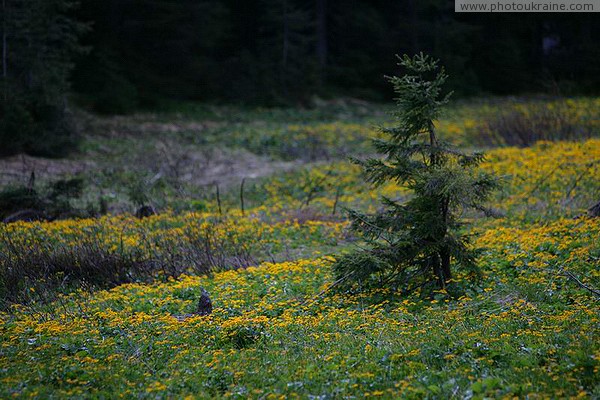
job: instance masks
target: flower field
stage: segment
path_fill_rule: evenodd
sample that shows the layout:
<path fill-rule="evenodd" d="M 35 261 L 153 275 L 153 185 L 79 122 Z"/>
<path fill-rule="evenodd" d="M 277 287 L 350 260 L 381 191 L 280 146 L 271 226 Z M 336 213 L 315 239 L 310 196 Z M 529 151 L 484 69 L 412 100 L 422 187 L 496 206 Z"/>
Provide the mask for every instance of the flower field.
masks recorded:
<path fill-rule="evenodd" d="M 267 129 L 263 136 L 231 130 L 226 141 L 311 162 L 261 180 L 248 189 L 245 210 L 240 209 L 236 192 L 223 195 L 223 204 L 206 201 L 201 212 L 166 212 L 142 220 L 126 215 L 110 215 L 99 218 L 0 225 L 0 258 L 3 305 L 0 315 L 0 398 L 252 398 L 269 399 L 292 398 L 600 398 L 600 303 L 594 288 L 600 288 L 600 219 L 585 216 L 586 209 L 600 200 L 600 138 L 572 141 L 539 141 L 530 147 L 497 147 L 489 150 L 482 168 L 501 177 L 503 185 L 490 204 L 494 217 L 478 213 L 465 214 L 475 246 L 483 248 L 478 261 L 483 278 L 474 284 L 457 272 L 451 294 L 441 289 L 432 296 L 416 291 L 407 295 L 384 290 L 346 293 L 335 290 L 330 266 L 336 255 L 359 243 L 348 231 L 343 208 L 376 209 L 378 197 L 407 198 L 411 194 L 393 183 L 374 188 L 363 182 L 359 168 L 338 158 L 352 149 L 367 149 L 366 137 L 374 135 L 369 121 L 314 125 L 290 124 L 285 131 Z M 473 144 L 477 116 L 493 112 L 493 104 L 472 112 L 462 111 L 440 122 L 439 129 L 459 144 Z M 175 317 L 193 312 L 202 288 L 209 292 L 215 309 L 210 316 Z M 572 110 L 582 109 L 596 100 L 573 102 Z M 588 118 L 590 126 L 598 122 L 585 113 L 572 118 Z M 76 285 L 79 278 L 91 287 Z"/>
<path fill-rule="evenodd" d="M 81 292 L 59 299 L 54 310 L 33 315 L 28 308 L 17 307 L 2 316 L 2 396 L 64 397 L 88 394 L 103 398 L 119 392 L 123 397 L 249 397 L 264 398 L 323 396 L 444 397 L 588 397 L 598 395 L 598 375 L 600 368 L 600 319 L 596 301 L 561 274 L 562 269 L 588 275 L 588 283 L 599 284 L 597 261 L 600 254 L 600 222 L 561 220 L 550 225 L 527 228 L 490 229 L 478 240 L 489 249 L 482 262 L 486 276 L 481 286 L 454 300 L 441 291 L 433 299 L 397 298 L 387 293 L 364 293 L 360 295 L 318 295 L 329 285 L 328 257 L 273 264 L 268 263 L 238 271 L 217 272 L 213 277 L 185 276 L 178 280 L 149 285 L 129 284 L 91 294 Z M 216 307 L 214 314 L 178 322 L 172 315 L 190 311 L 201 287 L 213 294 Z"/>

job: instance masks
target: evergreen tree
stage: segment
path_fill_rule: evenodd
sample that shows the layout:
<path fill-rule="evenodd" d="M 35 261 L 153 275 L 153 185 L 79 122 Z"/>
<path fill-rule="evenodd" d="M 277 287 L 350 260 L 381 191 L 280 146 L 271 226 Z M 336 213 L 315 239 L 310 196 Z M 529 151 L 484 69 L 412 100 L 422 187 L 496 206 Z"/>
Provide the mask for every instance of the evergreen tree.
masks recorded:
<path fill-rule="evenodd" d="M 74 89 L 81 93 L 83 102 L 95 111 L 103 113 L 128 113 L 140 107 L 157 106 L 162 98 L 206 100 L 221 92 L 225 77 L 221 72 L 227 47 L 227 39 L 230 33 L 229 12 L 223 0 L 102 0 L 80 0 L 79 19 L 92 22 L 92 29 L 81 40 L 92 49 L 90 53 L 79 59 L 73 77 Z"/>
<path fill-rule="evenodd" d="M 437 62 L 422 53 L 411 58 L 406 55 L 400 59 L 400 65 L 409 70 L 405 76 L 389 78 L 397 95 L 396 127 L 381 129 L 387 138 L 373 141 L 377 151 L 385 155 L 385 159 L 354 160 L 363 170 L 369 181 L 375 184 L 393 181 L 410 189 L 413 194 L 408 201 L 403 202 L 383 197 L 383 208 L 375 214 L 365 214 L 358 211 L 349 211 L 353 229 L 367 241 L 369 247 L 341 257 L 334 265 L 335 276 L 348 287 L 354 284 L 381 286 L 387 285 L 406 290 L 433 282 L 439 287 L 445 287 L 452 277 L 451 262 L 476 275 L 475 251 L 469 247 L 468 237 L 460 233 L 462 211 L 471 208 L 480 209 L 496 183 L 492 176 L 477 171 L 476 167 L 484 159 L 481 153 L 469 154 L 461 152 L 440 140 L 433 126 L 449 96 L 442 96 L 442 87 L 447 78 L 443 69 L 438 69 Z"/>
<path fill-rule="evenodd" d="M 93 29 L 82 40 L 93 50 L 78 60 L 72 80 L 82 103 L 102 112 L 128 112 L 140 107 L 158 107 L 163 99 L 217 100 L 261 104 L 309 104 L 310 95 L 359 97 L 365 99 L 385 99 L 392 95 L 390 88 L 379 76 L 391 73 L 387 58 L 395 51 L 406 53 L 426 52 L 441 60 L 451 74 L 446 86 L 460 95 L 536 92 L 548 88 L 566 90 L 565 94 L 597 92 L 600 84 L 596 60 L 600 51 L 600 24 L 595 24 L 590 14 L 517 14 L 455 13 L 453 2 L 448 0 L 406 0 L 397 2 L 356 0 L 261 0 L 245 2 L 233 0 L 80 0 L 78 16 L 81 21 L 91 21 Z M 547 37 L 557 41 L 553 47 L 544 50 L 543 43 Z M 19 2 L 33 2 L 41 0 L 4 0 L 10 6 Z"/>
<path fill-rule="evenodd" d="M 269 104 L 292 104 L 304 102 L 317 82 L 317 64 L 313 54 L 315 38 L 314 25 L 308 4 L 297 0 L 261 0 L 242 5 L 232 5 L 232 9 L 243 9 L 242 19 L 235 21 L 236 32 L 242 33 L 236 42 L 237 51 L 228 64 L 224 86 L 231 96 L 229 100 Z"/>
<path fill-rule="evenodd" d="M 69 14 L 75 3 L 70 0 L 2 0 L 2 42 L 3 64 L 1 85 L 2 93 L 0 104 L 0 155 L 4 155 L 24 152 L 35 155 L 61 156 L 74 147 L 76 143 L 73 126 L 69 123 L 66 96 L 69 87 L 68 78 L 72 65 L 71 61 L 75 52 L 81 50 L 78 44 L 78 36 L 86 27 L 70 18 Z"/>

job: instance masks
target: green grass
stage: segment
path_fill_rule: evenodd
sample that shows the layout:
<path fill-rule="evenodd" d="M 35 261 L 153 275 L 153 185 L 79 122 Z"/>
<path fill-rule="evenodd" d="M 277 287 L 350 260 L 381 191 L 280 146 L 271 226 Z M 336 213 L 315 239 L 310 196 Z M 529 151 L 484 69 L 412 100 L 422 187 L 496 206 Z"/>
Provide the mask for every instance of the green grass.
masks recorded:
<path fill-rule="evenodd" d="M 329 259 L 265 265 L 241 271 L 222 272 L 211 277 L 188 277 L 178 281 L 149 285 L 126 285 L 92 294 L 78 293 L 31 314 L 30 309 L 16 307 L 13 314 L 3 316 L 0 379 L 3 383 L 0 395 L 44 398 L 72 396 L 110 397 L 117 393 L 126 397 L 156 398 L 193 396 L 201 398 L 224 397 L 245 398 L 381 396 L 385 397 L 432 398 L 536 397 L 599 396 L 600 388 L 597 378 L 600 361 L 597 303 L 581 289 L 561 278 L 555 279 L 562 287 L 550 296 L 527 296 L 528 279 L 537 275 L 526 271 L 527 279 L 511 280 L 512 270 L 496 252 L 485 256 L 484 265 L 494 265 L 493 272 L 479 285 L 470 287 L 458 300 L 441 291 L 433 298 L 417 296 L 399 297 L 381 291 L 356 295 L 320 293 L 330 283 Z M 170 315 L 191 312 L 202 286 L 210 292 L 216 309 L 212 315 L 178 322 Z M 592 237 L 579 243 L 597 250 L 598 229 Z"/>
<path fill-rule="evenodd" d="M 330 257 L 358 244 L 345 233 L 340 217 L 343 206 L 375 210 L 379 195 L 410 196 L 394 184 L 373 190 L 339 153 L 347 146 L 357 152 L 367 151 L 368 126 L 387 120 L 376 105 L 332 105 L 320 110 L 258 110 L 190 105 L 156 116 L 135 116 L 94 121 L 82 158 L 89 157 L 96 163 L 83 173 L 91 181 L 89 197 L 108 196 L 124 210 L 133 207 L 126 193 L 141 182 L 148 197 L 166 209 L 202 211 L 207 220 L 222 220 L 228 247 L 252 245 L 258 259 L 279 261 L 245 269 L 215 272 L 201 276 L 184 275 L 176 279 L 158 275 L 154 283 L 135 282 L 104 290 L 78 290 L 59 295 L 54 302 L 41 301 L 33 284 L 28 302 L 0 313 L 0 398 L 216 398 L 401 398 L 600 398 L 600 309 L 597 296 L 584 287 L 600 288 L 600 219 L 574 218 L 598 198 L 598 140 L 581 143 L 544 143 L 525 149 L 510 148 L 493 150 L 485 167 L 505 177 L 505 186 L 491 204 L 506 215 L 498 220 L 478 214 L 468 215 L 475 244 L 483 249 L 479 262 L 483 276 L 479 282 L 468 282 L 459 270 L 449 291 L 404 294 L 387 291 L 340 293 L 331 287 Z M 187 228 L 197 238 L 205 237 L 200 214 L 166 214 L 140 221 L 125 216 L 47 224 L 10 225 L 2 232 L 23 249 L 54 241 L 71 248 L 92 237 L 104 246 L 154 252 L 176 248 Z M 274 167 L 245 182 L 245 216 L 240 214 L 239 183 L 244 175 L 230 174 L 230 180 L 221 182 L 222 217 L 218 215 L 214 184 L 184 177 L 201 158 L 191 158 L 182 165 L 179 176 L 169 163 L 184 155 L 205 155 L 218 165 L 229 158 L 256 157 Z M 453 105 L 439 128 L 458 144 L 467 145 L 482 117 L 496 113 L 507 100 Z M 213 315 L 179 321 L 172 316 L 193 312 L 202 287 L 209 292 L 214 304 Z M 283 156 L 290 140 L 300 140 L 301 147 L 314 142 L 327 151 L 308 158 Z M 145 236 L 156 237 L 158 249 L 143 243 Z M 311 221 L 332 219 L 332 224 L 318 228 Z M 594 101 L 583 99 L 581 111 Z M 337 215 L 331 215 L 336 198 Z"/>

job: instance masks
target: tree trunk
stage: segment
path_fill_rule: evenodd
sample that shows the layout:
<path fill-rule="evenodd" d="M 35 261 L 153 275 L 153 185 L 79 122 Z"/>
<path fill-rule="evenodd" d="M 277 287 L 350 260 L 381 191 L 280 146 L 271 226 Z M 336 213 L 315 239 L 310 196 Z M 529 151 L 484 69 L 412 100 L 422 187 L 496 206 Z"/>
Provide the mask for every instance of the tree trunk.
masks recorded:
<path fill-rule="evenodd" d="M 282 64 L 280 74 L 280 79 L 284 95 L 287 97 L 287 67 L 289 48 L 289 30 L 288 11 L 287 0 L 283 0 L 283 24 L 282 47 Z"/>
<path fill-rule="evenodd" d="M 451 263 L 450 265 L 451 260 L 450 253 L 446 247 L 444 247 L 440 252 L 442 277 L 444 286 L 446 285 L 451 278 L 452 280 L 451 267 Z"/>
<path fill-rule="evenodd" d="M 323 85 L 325 81 L 325 72 L 327 56 L 327 37 L 326 16 L 327 0 L 317 0 L 316 8 L 317 20 L 317 43 L 316 50 L 319 67 L 319 85 Z"/>
<path fill-rule="evenodd" d="M 445 288 L 448 282 L 452 277 L 450 259 L 451 261 L 450 253 L 447 248 L 442 248 L 433 261 L 433 271 L 436 278 L 437 282 L 439 288 Z"/>
<path fill-rule="evenodd" d="M 447 245 L 443 244 L 439 252 L 439 255 L 441 262 L 440 274 L 437 279 L 441 282 L 440 287 L 445 287 L 447 282 L 451 279 L 451 258 L 449 249 Z M 442 200 L 441 209 L 441 214 L 442 220 L 444 224 L 443 229 L 443 235 L 442 240 L 444 240 L 447 234 L 448 226 L 448 219 L 450 198 L 446 197 Z"/>
<path fill-rule="evenodd" d="M 2 58 L 3 72 L 2 72 L 4 92 L 4 101 L 8 100 L 7 99 L 7 60 L 8 56 L 7 51 L 7 13 L 6 0 L 3 0 L 2 5 L 3 16 L 2 25 Z"/>
<path fill-rule="evenodd" d="M 430 122 L 428 128 L 429 135 L 430 153 L 430 163 L 432 166 L 437 164 L 436 163 L 435 151 L 433 147 L 437 144 L 437 139 L 435 133 L 435 129 L 433 123 L 434 122 Z"/>
<path fill-rule="evenodd" d="M 434 274 L 437 280 L 438 285 L 439 289 L 445 287 L 445 282 L 441 266 L 440 259 L 439 255 L 436 255 L 433 259 L 433 266 L 432 264 Z"/>

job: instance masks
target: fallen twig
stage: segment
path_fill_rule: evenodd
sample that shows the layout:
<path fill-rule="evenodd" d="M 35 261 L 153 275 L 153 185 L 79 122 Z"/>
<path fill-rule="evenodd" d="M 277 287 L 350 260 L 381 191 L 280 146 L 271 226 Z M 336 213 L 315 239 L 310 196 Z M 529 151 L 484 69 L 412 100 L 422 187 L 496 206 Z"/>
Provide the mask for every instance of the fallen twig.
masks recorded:
<path fill-rule="evenodd" d="M 564 275 L 575 282 L 576 283 L 581 287 L 587 290 L 595 295 L 599 298 L 600 298 L 600 291 L 585 284 L 578 279 L 575 275 L 568 271 L 563 271 L 563 275 Z"/>

